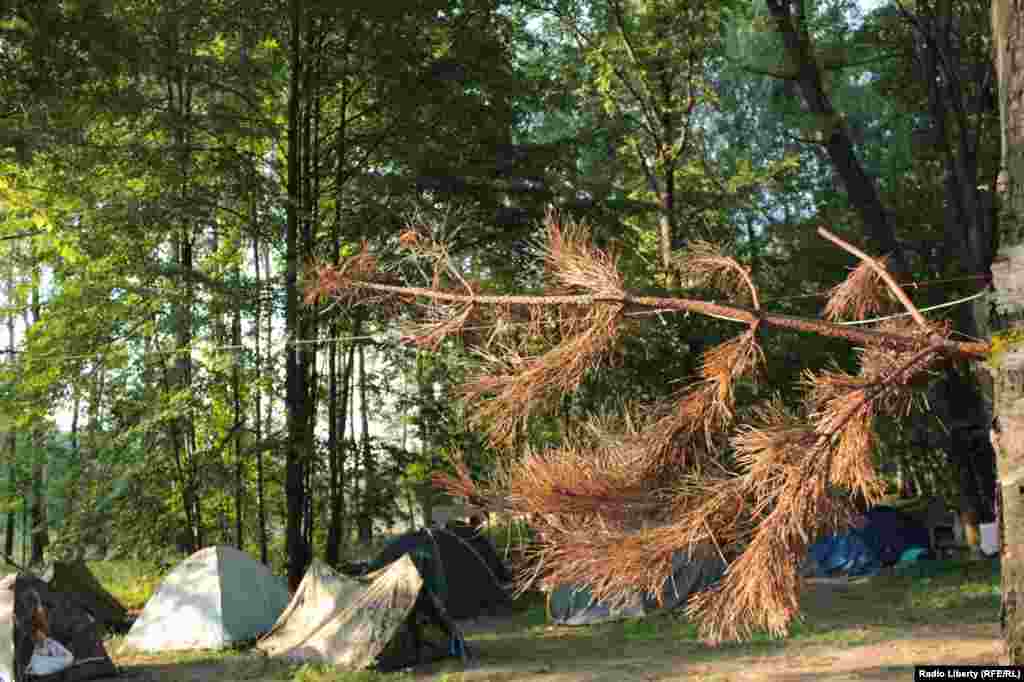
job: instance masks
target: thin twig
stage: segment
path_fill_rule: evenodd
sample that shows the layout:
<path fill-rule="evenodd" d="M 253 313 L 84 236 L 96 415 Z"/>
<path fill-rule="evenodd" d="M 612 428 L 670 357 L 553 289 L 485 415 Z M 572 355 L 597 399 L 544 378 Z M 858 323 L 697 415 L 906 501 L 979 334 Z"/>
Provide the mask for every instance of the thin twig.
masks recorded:
<path fill-rule="evenodd" d="M 825 238 L 867 263 L 889 287 L 892 292 L 904 306 L 915 321 L 923 330 L 931 330 L 926 320 L 896 281 L 878 261 L 835 235 L 824 228 L 818 228 L 818 233 Z"/>

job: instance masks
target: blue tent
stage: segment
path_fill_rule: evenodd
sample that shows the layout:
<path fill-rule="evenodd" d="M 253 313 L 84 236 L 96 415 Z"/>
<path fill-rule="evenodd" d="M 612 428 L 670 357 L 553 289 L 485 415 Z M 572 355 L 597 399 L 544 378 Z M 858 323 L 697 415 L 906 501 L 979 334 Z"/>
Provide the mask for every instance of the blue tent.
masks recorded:
<path fill-rule="evenodd" d="M 864 513 L 864 525 L 860 528 L 851 528 L 846 533 L 824 537 L 809 548 L 810 574 L 820 577 L 837 574 L 860 576 L 877 574 L 882 566 L 895 564 L 906 551 L 915 548 L 923 549 L 922 558 L 929 557 L 930 540 L 927 529 L 909 516 L 890 507 L 878 506 Z"/>
<path fill-rule="evenodd" d="M 814 544 L 809 550 L 809 556 L 813 560 L 814 576 L 823 577 L 838 573 L 851 576 L 873 575 L 878 573 L 881 563 L 876 554 L 871 550 L 858 530 L 852 530 L 844 534 L 827 536 Z"/>

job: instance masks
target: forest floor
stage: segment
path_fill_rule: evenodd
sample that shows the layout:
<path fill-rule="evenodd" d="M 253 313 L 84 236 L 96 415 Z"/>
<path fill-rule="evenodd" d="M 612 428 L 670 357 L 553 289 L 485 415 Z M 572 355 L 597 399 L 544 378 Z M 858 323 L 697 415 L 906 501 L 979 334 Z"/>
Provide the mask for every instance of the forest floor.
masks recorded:
<path fill-rule="evenodd" d="M 110 652 L 129 680 L 164 682 L 212 682 L 220 680 L 315 682 L 596 682 L 697 680 L 707 682 L 755 680 L 854 680 L 903 681 L 913 679 L 914 664 L 995 664 L 1001 656 L 998 621 L 999 595 L 998 573 L 992 562 L 970 562 L 934 577 L 879 577 L 858 580 L 832 579 L 808 581 L 801 600 L 803 618 L 784 641 L 761 637 L 747 643 L 709 647 L 698 642 L 694 625 L 675 615 L 658 615 L 642 620 L 575 628 L 544 625 L 544 605 L 535 598 L 520 604 L 512 616 L 466 622 L 463 629 L 478 661 L 469 667 L 450 661 L 403 673 L 344 673 L 317 666 L 294 667 L 273 662 L 250 652 L 193 653 L 173 656 L 143 656 L 121 651 L 117 640 L 110 641 Z"/>

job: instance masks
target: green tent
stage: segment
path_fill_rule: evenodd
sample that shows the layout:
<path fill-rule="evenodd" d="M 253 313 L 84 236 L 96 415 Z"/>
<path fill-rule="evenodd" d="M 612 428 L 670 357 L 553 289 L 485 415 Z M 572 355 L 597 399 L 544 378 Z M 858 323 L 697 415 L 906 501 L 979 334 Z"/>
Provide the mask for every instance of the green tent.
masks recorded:
<path fill-rule="evenodd" d="M 589 625 L 620 620 L 644 617 L 654 610 L 675 608 L 685 603 L 689 596 L 706 588 L 718 580 L 724 573 L 726 566 L 719 554 L 709 548 L 702 548 L 691 555 L 683 552 L 676 553 L 673 558 L 673 573 L 663 584 L 660 604 L 657 596 L 644 593 L 640 590 L 624 595 L 622 599 L 612 603 L 595 600 L 587 587 L 580 585 L 562 585 L 549 593 L 547 605 L 548 617 L 551 622 L 561 625 Z"/>

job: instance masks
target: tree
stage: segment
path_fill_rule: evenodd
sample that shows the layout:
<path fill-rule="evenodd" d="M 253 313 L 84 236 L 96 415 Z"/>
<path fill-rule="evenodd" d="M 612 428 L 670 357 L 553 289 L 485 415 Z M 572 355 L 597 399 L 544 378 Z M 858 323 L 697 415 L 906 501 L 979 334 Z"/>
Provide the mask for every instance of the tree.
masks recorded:
<path fill-rule="evenodd" d="M 989 32 L 984 11 L 972 3 L 900 4 L 875 10 L 856 30 L 849 30 L 848 5 L 841 3 L 810 3 L 781 0 L 767 3 L 772 31 L 749 42 L 765 46 L 760 51 L 745 45 L 747 67 L 781 80 L 784 88 L 799 93 L 802 106 L 794 118 L 804 124 L 806 140 L 821 146 L 846 194 L 838 203 L 855 211 L 863 230 L 902 279 L 966 276 L 978 283 L 986 279 L 994 251 L 995 216 L 993 194 L 997 161 L 991 55 L 986 48 Z M 943 443 L 951 465 L 959 472 L 961 514 L 973 546 L 978 549 L 978 524 L 993 519 L 994 452 L 978 434 L 986 432 L 992 409 L 966 363 L 944 367 L 945 380 L 935 386 L 930 396 L 951 434 Z M 987 336 L 987 306 L 980 301 L 957 308 L 957 331 L 975 339 Z M 903 173 L 879 171 L 897 155 L 877 134 L 893 137 L 893 130 L 905 130 L 904 141 L 924 140 L 913 147 Z M 862 102 L 870 100 L 876 122 L 852 115 L 850 90 Z M 818 206 L 836 203 L 834 198 L 821 198 Z M 845 98 L 846 108 L 835 104 Z M 837 195 L 829 185 L 827 195 Z"/>
<path fill-rule="evenodd" d="M 747 331 L 704 353 L 698 378 L 674 398 L 649 410 L 650 420 L 628 420 L 625 432 L 581 431 L 557 449 L 525 453 L 509 462 L 490 485 L 474 481 L 465 469 L 440 483 L 483 507 L 531 515 L 539 537 L 536 572 L 549 584 L 580 582 L 590 585 L 598 598 L 620 598 L 640 584 L 654 593 L 670 572 L 674 551 L 717 551 L 732 564 L 721 584 L 694 598 L 688 608 L 709 641 L 746 637 L 759 628 L 782 635 L 798 609 L 798 565 L 818 531 L 842 525 L 851 510 L 851 497 L 874 503 L 884 489 L 871 461 L 877 415 L 907 413 L 923 370 L 953 358 L 981 357 L 990 349 L 986 343 L 952 341 L 950 324 L 927 321 L 881 264 L 826 231 L 821 234 L 863 260 L 844 283 L 835 288 L 825 314 L 833 321 L 850 314 L 860 317 L 883 308 L 887 299 L 900 302 L 913 321 L 886 321 L 869 330 L 766 312 L 746 268 L 708 243 L 696 243 L 678 263 L 680 282 L 713 284 L 730 300 L 746 298 L 747 307 L 679 297 L 638 296 L 626 290 L 614 256 L 592 246 L 586 227 L 550 215 L 543 259 L 550 276 L 547 292 L 517 296 L 486 296 L 475 293 L 444 263 L 438 263 L 437 286 L 419 288 L 388 283 L 365 251 L 336 268 L 324 265 L 306 300 L 328 295 L 350 304 L 381 294 L 428 301 L 431 316 L 412 338 L 431 347 L 473 325 L 496 324 L 495 334 L 481 344 L 489 364 L 462 387 L 476 423 L 487 428 L 493 446 L 508 446 L 518 425 L 532 413 L 552 409 L 614 355 L 622 337 L 640 327 L 628 316 L 645 310 L 678 311 L 722 317 L 748 325 Z M 860 372 L 822 371 L 808 377 L 802 415 L 772 399 L 751 406 L 737 403 L 765 362 L 759 340 L 772 326 L 842 338 L 864 347 Z M 436 253 L 438 248 L 412 235 L 403 242 L 424 253 Z M 510 318 L 530 321 L 525 331 L 507 324 Z"/>
<path fill-rule="evenodd" d="M 1021 246 L 1024 236 L 1020 222 L 1024 207 L 1024 193 L 1020 190 L 1024 181 L 1024 104 L 1018 94 L 1024 86 L 1024 74 L 1019 65 L 1020 53 L 1017 47 L 1024 36 L 1024 8 L 1004 0 L 992 0 L 993 45 L 997 70 L 1001 131 L 1003 168 L 1000 174 L 1000 191 L 1009 214 L 1001 223 L 998 238 L 999 256 L 992 265 L 995 300 L 1000 312 L 993 325 L 993 344 L 996 352 L 992 362 L 995 387 L 995 419 L 991 433 L 992 443 L 997 453 L 1002 517 L 1003 630 L 1009 662 L 1014 665 L 1024 662 L 1024 517 L 1024 490 L 1020 483 L 1020 463 L 1024 454 L 1024 425 L 1018 407 L 1024 388 L 1024 346 L 1021 342 L 1023 300 L 1020 296 L 1019 278 L 1024 269 Z"/>

